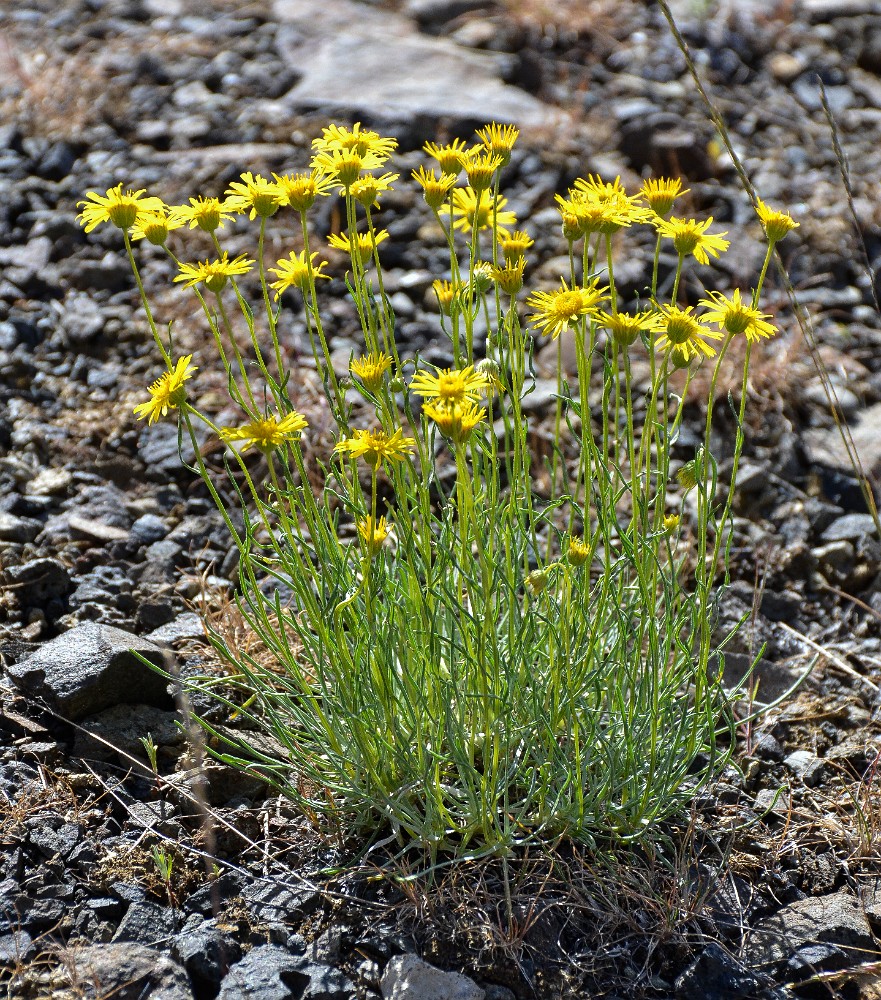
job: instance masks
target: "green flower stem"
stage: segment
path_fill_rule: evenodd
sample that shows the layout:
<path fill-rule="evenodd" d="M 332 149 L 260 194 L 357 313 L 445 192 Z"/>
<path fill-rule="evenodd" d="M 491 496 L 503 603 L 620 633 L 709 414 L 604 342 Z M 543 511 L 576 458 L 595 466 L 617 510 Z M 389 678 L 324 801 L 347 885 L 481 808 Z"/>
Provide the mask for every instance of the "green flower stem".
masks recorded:
<path fill-rule="evenodd" d="M 270 299 L 266 276 L 264 253 L 266 222 L 266 217 L 261 216 L 258 240 L 258 268 L 261 287 L 268 325 L 272 341 L 278 373 L 279 384 L 284 386 L 287 376 L 282 358 L 280 344 L 277 333 L 275 314 Z"/>
<path fill-rule="evenodd" d="M 229 318 L 220 293 L 214 293 L 218 311 L 223 321 L 224 327 L 232 347 L 250 403 L 248 410 L 253 416 L 260 412 L 250 382 L 243 358 L 239 350 Z"/>
<path fill-rule="evenodd" d="M 154 320 L 135 259 L 129 235 L 128 230 L 122 230 L 127 254 L 138 289 L 141 300 L 150 329 L 156 343 L 159 348 L 169 370 L 173 370 L 174 365 L 169 354 L 163 344 Z"/>
<path fill-rule="evenodd" d="M 394 319 L 389 301 L 385 292 L 383 274 L 375 238 L 376 233 L 370 209 L 365 209 L 369 232 L 373 240 L 373 257 L 376 273 L 381 306 L 380 311 L 380 323 L 384 341 L 385 351 L 393 357 L 397 368 L 401 367 L 394 333 Z"/>

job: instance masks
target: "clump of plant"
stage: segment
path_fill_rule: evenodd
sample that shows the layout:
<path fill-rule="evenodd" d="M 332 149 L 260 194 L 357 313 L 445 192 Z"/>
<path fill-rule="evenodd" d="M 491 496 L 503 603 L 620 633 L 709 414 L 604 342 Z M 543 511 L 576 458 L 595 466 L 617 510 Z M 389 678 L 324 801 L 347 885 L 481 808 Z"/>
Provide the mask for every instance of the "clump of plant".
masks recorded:
<path fill-rule="evenodd" d="M 557 198 L 570 265 L 557 286 L 538 290 L 521 300 L 532 238 L 520 227 L 499 188 L 518 130 L 493 124 L 479 131 L 477 144 L 425 145 L 433 164 L 412 173 L 449 247 L 449 271 L 434 282 L 440 330 L 450 343 L 451 367 L 437 369 L 401 352 L 383 278 L 378 203 L 399 177 L 384 169 L 397 143 L 359 126 L 324 128 L 308 171 L 265 177 L 246 172 L 219 198 L 199 196 L 176 208 L 121 185 L 80 204 L 86 231 L 106 222 L 120 229 L 164 370 L 135 412 L 150 423 L 170 415 L 193 446 L 195 466 L 225 519 L 240 556 L 239 609 L 277 664 L 211 639 L 231 667 L 228 676 L 189 678 L 185 683 L 228 703 L 239 728 L 220 732 L 202 719 L 220 759 L 261 775 L 318 821 L 358 833 L 390 828 L 404 844 L 466 856 L 506 852 L 531 840 L 568 837 L 584 843 L 636 839 L 682 807 L 724 762 L 731 719 L 712 637 L 715 608 L 726 573 L 730 519 L 752 351 L 776 330 L 758 304 L 773 247 L 795 224 L 787 214 L 757 205 L 769 247 L 753 291 L 708 294 L 694 306 L 679 301 L 682 269 L 725 252 L 729 243 L 706 222 L 671 215 L 682 184 L 676 179 L 647 180 L 636 194 L 590 175 Z M 235 426 L 219 426 L 189 398 L 196 368 L 156 326 L 140 277 L 132 242 L 144 239 L 165 249 L 201 310 L 241 418 Z M 328 278 L 309 213 L 318 198 L 342 197 L 346 229 L 328 242 L 350 256 L 346 284 L 360 318 L 364 346 L 344 380 L 335 373 L 321 307 Z M 302 451 L 309 426 L 290 394 L 291 297 L 298 298 L 337 437 L 333 451 L 318 457 L 322 489 L 311 486 Z M 536 337 L 560 341 L 574 338 L 578 378 L 570 382 L 559 364 L 552 455 L 541 469 L 529 446 L 535 418 L 526 415 Z M 731 479 L 723 484 L 710 445 L 716 385 L 732 343 L 746 340 Z M 613 237 L 630 226 L 651 226 L 657 235 L 653 269 L 642 303 L 622 303 L 614 278 Z M 711 367 L 703 444 L 676 478 L 670 458 L 689 383 L 700 366 Z M 256 255 L 230 257 L 221 240 L 225 221 L 247 215 L 257 228 Z M 196 422 L 224 440 L 229 485 L 216 483 L 197 446 Z M 208 235 L 213 255 L 198 263 L 173 244 L 186 225 Z M 268 268 L 263 257 L 268 229 L 294 230 L 290 253 Z M 659 297 L 658 264 L 664 242 L 671 243 L 679 259 L 669 298 Z M 648 360 L 649 392 L 637 392 L 631 366 L 637 352 Z M 239 286 L 243 275 L 259 277 L 257 302 Z M 237 533 L 229 506 L 240 505 L 246 528 Z"/>

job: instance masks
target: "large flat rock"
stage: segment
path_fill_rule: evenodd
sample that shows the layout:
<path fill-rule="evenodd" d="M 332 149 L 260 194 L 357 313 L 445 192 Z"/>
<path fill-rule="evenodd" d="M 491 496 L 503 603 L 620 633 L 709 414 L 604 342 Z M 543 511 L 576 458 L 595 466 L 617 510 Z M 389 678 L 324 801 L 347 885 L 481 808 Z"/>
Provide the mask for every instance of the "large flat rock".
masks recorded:
<path fill-rule="evenodd" d="M 525 127 L 549 126 L 562 119 L 562 113 L 501 80 L 506 56 L 467 49 L 450 40 L 422 35 L 409 18 L 350 0 L 274 0 L 274 15 L 280 24 L 276 49 L 300 77 L 298 84 L 281 99 L 296 109 L 314 109 L 361 114 L 370 119 L 388 119 L 427 127 L 441 118 L 466 129 L 493 120 Z"/>

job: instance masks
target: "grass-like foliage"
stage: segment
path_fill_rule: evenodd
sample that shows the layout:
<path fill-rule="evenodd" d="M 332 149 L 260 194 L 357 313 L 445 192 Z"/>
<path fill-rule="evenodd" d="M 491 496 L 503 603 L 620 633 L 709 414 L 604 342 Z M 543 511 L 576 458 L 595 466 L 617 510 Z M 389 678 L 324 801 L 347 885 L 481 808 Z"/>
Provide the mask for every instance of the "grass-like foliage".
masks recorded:
<path fill-rule="evenodd" d="M 757 304 L 774 244 L 796 223 L 758 202 L 769 251 L 752 292 L 711 293 L 694 307 L 678 302 L 682 268 L 706 264 L 729 246 L 710 223 L 672 216 L 679 180 L 648 180 L 636 195 L 591 175 L 558 199 L 570 266 L 558 285 L 527 296 L 528 330 L 518 300 L 532 238 L 519 228 L 499 188 L 518 130 L 493 124 L 479 132 L 477 144 L 425 145 L 435 165 L 412 174 L 449 245 L 449 272 L 434 281 L 441 330 L 448 339 L 454 366 L 440 371 L 400 352 L 377 249 L 389 235 L 374 225 L 378 202 L 399 176 L 382 171 L 396 143 L 358 126 L 325 128 L 308 172 L 267 178 L 246 173 L 220 199 L 199 197 L 178 208 L 119 186 L 82 203 L 85 227 L 109 222 L 120 229 L 165 370 L 136 412 L 151 422 L 171 414 L 194 446 L 198 470 L 224 516 L 240 555 L 239 608 L 271 657 L 242 653 L 211 636 L 230 673 L 186 680 L 227 705 L 235 724 L 218 729 L 203 721 L 219 758 L 264 776 L 320 823 L 360 833 L 389 830 L 430 855 L 503 853 L 534 838 L 635 839 L 682 807 L 722 766 L 732 721 L 711 636 L 724 573 L 752 347 L 776 331 Z M 141 238 L 166 249 L 201 308 L 242 422 L 219 428 L 187 395 L 196 369 L 159 331 L 142 288 L 132 242 Z M 321 307 L 325 274 L 308 213 L 318 198 L 341 196 L 348 230 L 329 242 L 350 255 L 347 284 L 360 318 L 365 347 L 345 380 L 333 372 Z M 285 342 L 291 326 L 288 299 L 299 298 L 337 442 L 308 472 L 301 447 L 309 425 L 290 397 Z M 540 463 L 531 445 L 536 427 L 523 405 L 533 388 L 534 338 L 574 339 L 578 382 L 567 380 L 560 362 L 550 455 Z M 747 340 L 731 480 L 721 484 L 710 446 L 713 395 L 734 339 Z M 621 303 L 614 280 L 613 235 L 638 224 L 657 232 L 654 268 L 642 303 Z M 689 383 L 702 364 L 712 370 L 703 445 L 676 477 L 669 461 Z M 193 427 L 197 420 L 225 441 L 229 485 L 220 487 L 201 459 Z M 220 238 L 225 220 L 248 215 L 257 229 L 255 259 L 228 256 Z M 172 247 L 187 224 L 212 243 L 215 257 L 189 264 Z M 296 230 L 295 248 L 272 268 L 263 264 L 267 226 Z M 658 262 L 663 241 L 671 241 L 679 262 L 668 302 L 658 300 Z M 630 361 L 638 351 L 649 382 L 637 392 Z M 262 294 L 249 298 L 238 280 L 257 273 Z M 246 529 L 236 532 L 231 501 L 241 506 Z M 475 355 L 478 329 L 487 331 L 485 357 Z"/>

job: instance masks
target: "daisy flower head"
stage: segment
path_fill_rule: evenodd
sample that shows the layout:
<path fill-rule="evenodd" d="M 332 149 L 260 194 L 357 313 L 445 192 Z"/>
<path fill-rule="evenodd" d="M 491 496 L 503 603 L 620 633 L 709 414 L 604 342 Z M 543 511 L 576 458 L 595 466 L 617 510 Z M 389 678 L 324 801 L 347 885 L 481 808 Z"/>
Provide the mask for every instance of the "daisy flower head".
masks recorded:
<path fill-rule="evenodd" d="M 663 526 L 664 532 L 668 535 L 674 534 L 678 531 L 680 524 L 681 516 L 677 514 L 666 514 L 663 519 Z"/>
<path fill-rule="evenodd" d="M 525 257 L 521 256 L 515 262 L 507 262 L 504 267 L 498 266 L 493 267 L 491 273 L 493 279 L 501 290 L 509 295 L 515 295 L 522 289 L 526 262 Z"/>
<path fill-rule="evenodd" d="M 461 172 L 463 165 L 463 159 L 467 151 L 466 143 L 462 139 L 455 138 L 452 143 L 441 145 L 431 142 L 426 142 L 423 147 L 424 152 L 437 161 L 442 174 L 456 177 Z"/>
<path fill-rule="evenodd" d="M 243 453 L 253 446 L 267 455 L 287 442 L 298 440 L 302 432 L 308 425 L 304 417 L 296 411 L 292 411 L 279 420 L 274 414 L 243 425 L 237 428 L 222 428 L 220 434 L 222 440 L 229 443 L 235 441 L 245 442 L 240 450 Z"/>
<path fill-rule="evenodd" d="M 797 228 L 800 224 L 794 221 L 789 213 L 773 209 L 766 205 L 761 199 L 757 198 L 756 211 L 765 231 L 769 243 L 774 244 L 784 238 L 792 229 Z"/>
<path fill-rule="evenodd" d="M 425 167 L 421 166 L 412 172 L 412 176 L 423 190 L 423 198 L 430 208 L 436 211 L 448 200 L 449 194 L 456 182 L 455 174 L 441 173 L 439 178 L 434 170 L 428 171 Z"/>
<path fill-rule="evenodd" d="M 422 369 L 414 375 L 409 388 L 414 393 L 432 401 L 443 403 L 463 403 L 470 400 L 475 401 L 487 393 L 488 381 L 484 375 L 476 371 L 473 365 L 469 365 L 462 369 L 438 369 L 435 375 Z"/>
<path fill-rule="evenodd" d="M 355 153 L 363 157 L 370 155 L 384 162 L 398 146 L 397 140 L 389 137 L 382 137 L 375 131 L 361 128 L 361 122 L 357 122 L 350 128 L 333 124 L 323 129 L 321 137 L 313 139 L 312 144 L 317 153 L 330 152 L 337 150 Z"/>
<path fill-rule="evenodd" d="M 161 246 L 165 244 L 169 232 L 184 225 L 183 220 L 163 209 L 158 210 L 148 210 L 139 212 L 134 225 L 131 230 L 131 240 L 138 240 L 146 238 L 151 244 Z"/>
<path fill-rule="evenodd" d="M 506 165 L 510 160 L 512 149 L 520 133 L 514 125 L 501 125 L 493 122 L 475 132 L 489 153 L 502 159 L 502 166 Z"/>
<path fill-rule="evenodd" d="M 669 214 L 677 197 L 687 193 L 691 189 L 682 189 L 680 178 L 659 178 L 657 179 L 645 179 L 640 189 L 639 197 L 646 202 L 653 213 L 662 218 Z"/>
<path fill-rule="evenodd" d="M 508 200 L 501 196 L 494 199 L 489 191 L 476 192 L 470 187 L 454 189 L 452 195 L 452 211 L 453 227 L 467 234 L 475 228 L 479 231 L 492 226 L 495 218 L 500 235 L 506 235 L 507 231 L 504 227 L 517 225 L 514 212 L 503 209 Z"/>
<path fill-rule="evenodd" d="M 384 160 L 372 153 L 368 152 L 363 154 L 354 150 L 338 148 L 319 152 L 312 158 L 312 168 L 332 176 L 340 186 L 340 193 L 346 193 L 355 181 L 359 179 L 363 171 L 368 171 L 380 168 L 383 164 Z"/>
<path fill-rule="evenodd" d="M 615 341 L 622 347 L 626 348 L 632 345 L 637 340 L 641 333 L 652 333 L 659 332 L 663 326 L 663 318 L 653 310 L 646 310 L 638 313 L 618 312 L 613 313 L 603 312 L 599 313 L 598 318 L 599 325 L 609 331 Z"/>
<path fill-rule="evenodd" d="M 717 291 L 709 292 L 709 298 L 701 300 L 698 304 L 708 309 L 701 318 L 703 322 L 715 323 L 730 334 L 744 334 L 747 340 L 752 343 L 772 337 L 777 333 L 777 328 L 767 321 L 773 317 L 743 303 L 739 289 L 735 289 L 730 298 Z"/>
<path fill-rule="evenodd" d="M 163 211 L 165 206 L 159 197 L 144 196 L 144 189 L 136 190 L 123 190 L 123 184 L 119 185 L 107 190 L 105 197 L 94 192 L 87 192 L 85 201 L 81 201 L 76 205 L 83 210 L 77 219 L 88 234 L 99 225 L 108 222 L 126 232 L 135 224 L 138 213 L 146 211 Z"/>
<path fill-rule="evenodd" d="M 414 438 L 404 436 L 402 429 L 398 428 L 391 436 L 382 430 L 353 430 L 352 437 L 344 439 L 335 446 L 335 452 L 351 454 L 353 458 L 363 457 L 368 466 L 375 470 L 383 463 L 403 462 L 408 454 L 415 448 L 416 442 Z"/>
<path fill-rule="evenodd" d="M 148 418 L 148 424 L 152 424 L 161 417 L 166 416 L 169 410 L 180 407 L 186 401 L 186 389 L 184 384 L 198 369 L 191 365 L 192 354 L 179 359 L 173 369 L 167 371 L 149 386 L 150 400 L 134 407 L 133 411 L 139 419 Z"/>
<path fill-rule="evenodd" d="M 235 215 L 229 214 L 238 210 L 235 204 L 228 199 L 221 200 L 217 198 L 199 196 L 189 198 L 190 205 L 176 206 L 171 210 L 174 216 L 185 224 L 189 223 L 189 229 L 197 227 L 208 233 L 212 233 L 223 225 L 223 220 L 232 220 Z"/>
<path fill-rule="evenodd" d="M 570 537 L 566 554 L 567 561 L 572 565 L 577 567 L 585 564 L 590 557 L 590 547 L 581 539 Z"/>
<path fill-rule="evenodd" d="M 587 178 L 577 178 L 569 194 L 580 196 L 585 199 L 601 202 L 614 202 L 628 200 L 628 196 L 619 176 L 612 182 L 605 181 L 598 175 L 588 174 Z"/>
<path fill-rule="evenodd" d="M 322 273 L 328 262 L 323 260 L 316 265 L 315 258 L 319 256 L 317 252 L 312 252 L 307 261 L 305 249 L 298 254 L 291 251 L 287 259 L 281 259 L 277 261 L 278 268 L 268 268 L 271 273 L 276 275 L 278 280 L 268 286 L 275 290 L 275 298 L 278 299 L 288 288 L 295 287 L 303 291 L 309 286 L 310 278 L 323 278 L 329 280 L 330 276 Z"/>
<path fill-rule="evenodd" d="M 657 341 L 657 346 L 661 351 L 674 352 L 674 361 L 685 359 L 687 363 L 698 356 L 713 357 L 716 353 L 715 349 L 705 341 L 723 339 L 723 334 L 703 325 L 693 313 L 693 307 L 682 308 L 672 305 L 665 305 L 660 308 L 661 334 Z"/>
<path fill-rule="evenodd" d="M 194 265 L 185 263 L 179 264 L 180 274 L 173 279 L 174 283 L 185 282 L 185 287 L 190 288 L 201 282 L 212 292 L 219 293 L 226 284 L 228 278 L 248 273 L 255 262 L 243 254 L 230 261 L 225 251 L 220 258 L 212 261 L 208 260 Z"/>
<path fill-rule="evenodd" d="M 375 393 L 381 386 L 385 372 L 389 370 L 393 362 L 392 357 L 385 353 L 374 352 L 365 356 L 352 360 L 350 364 L 350 371 L 359 378 L 367 391 Z"/>
<path fill-rule="evenodd" d="M 398 174 L 388 172 L 378 177 L 371 174 L 361 176 L 350 185 L 350 193 L 360 204 L 367 208 L 371 208 L 377 204 L 377 200 L 380 195 L 392 189 L 391 184 L 399 178 Z"/>
<path fill-rule="evenodd" d="M 486 388 L 481 395 L 487 398 L 502 394 L 505 390 L 504 384 L 501 380 L 501 368 L 497 361 L 490 358 L 484 358 L 479 361 L 475 367 L 476 372 L 484 378 L 486 382 Z"/>
<path fill-rule="evenodd" d="M 357 255 L 362 265 L 366 264 L 372 257 L 375 247 L 389 236 L 387 229 L 373 232 L 356 233 L 353 241 L 348 234 L 337 235 L 333 234 L 328 237 L 328 242 L 330 246 L 348 253 L 353 256 Z"/>
<path fill-rule="evenodd" d="M 668 220 L 655 218 L 656 228 L 661 235 L 672 239 L 675 250 L 682 259 L 692 253 L 698 262 L 705 265 L 709 264 L 709 255 L 717 257 L 729 247 L 730 242 L 722 238 L 725 234 L 708 234 L 707 230 L 713 221 L 712 217 L 702 222 L 698 222 L 693 219 L 687 220 L 672 217 Z"/>
<path fill-rule="evenodd" d="M 559 195 L 555 196 L 564 224 L 564 236 L 568 239 L 567 231 L 574 234 L 573 238 L 592 235 L 598 233 L 610 235 L 637 222 L 644 221 L 642 213 L 647 211 L 633 205 L 629 201 L 605 200 L 594 198 L 572 191 L 568 200 Z"/>
<path fill-rule="evenodd" d="M 502 157 L 490 153 L 481 145 L 466 152 L 463 157 L 463 165 L 470 187 L 476 192 L 483 192 L 488 190 L 492 185 L 496 172 L 503 164 Z"/>
<path fill-rule="evenodd" d="M 502 237 L 499 241 L 499 246 L 505 260 L 508 264 L 512 264 L 525 257 L 526 252 L 530 247 L 534 245 L 534 242 L 525 231 L 520 230 L 516 230 Z"/>
<path fill-rule="evenodd" d="M 241 175 L 240 180 L 231 183 L 226 193 L 231 210 L 243 213 L 248 211 L 251 220 L 258 216 L 262 219 L 270 217 L 276 213 L 284 199 L 282 192 L 277 183 L 268 180 L 259 174 L 255 175 L 250 172 L 246 172 Z"/>
<path fill-rule="evenodd" d="M 460 283 L 439 279 L 435 279 L 432 284 L 432 288 L 437 298 L 440 313 L 447 316 L 451 315 L 454 304 L 461 293 L 462 287 Z"/>
<path fill-rule="evenodd" d="M 318 196 L 327 196 L 337 187 L 333 178 L 319 171 L 314 171 L 282 175 L 272 174 L 280 194 L 282 203 L 299 212 L 304 212 L 311 208 Z"/>
<path fill-rule="evenodd" d="M 437 400 L 423 404 L 423 413 L 431 419 L 445 437 L 457 444 L 465 444 L 476 426 L 486 418 L 486 408 L 478 408 L 475 402 L 467 399 L 461 402 Z"/>
<path fill-rule="evenodd" d="M 487 261 L 479 261 L 475 263 L 471 273 L 471 279 L 474 288 L 478 294 L 483 295 L 488 291 L 492 284 L 493 279 L 492 274 L 493 268 L 491 263 Z"/>
<path fill-rule="evenodd" d="M 553 292 L 535 291 L 526 300 L 527 305 L 536 311 L 530 316 L 533 326 L 543 334 L 548 335 L 555 339 L 567 328 L 584 316 L 596 316 L 601 302 L 605 300 L 608 288 L 599 286 L 597 278 L 593 280 L 586 286 L 569 285 L 561 278 L 561 288 Z"/>
<path fill-rule="evenodd" d="M 372 515 L 368 515 L 357 522 L 357 531 L 363 542 L 369 556 L 372 557 L 378 552 L 389 535 L 391 530 L 384 516 L 380 517 L 375 524 Z"/>

